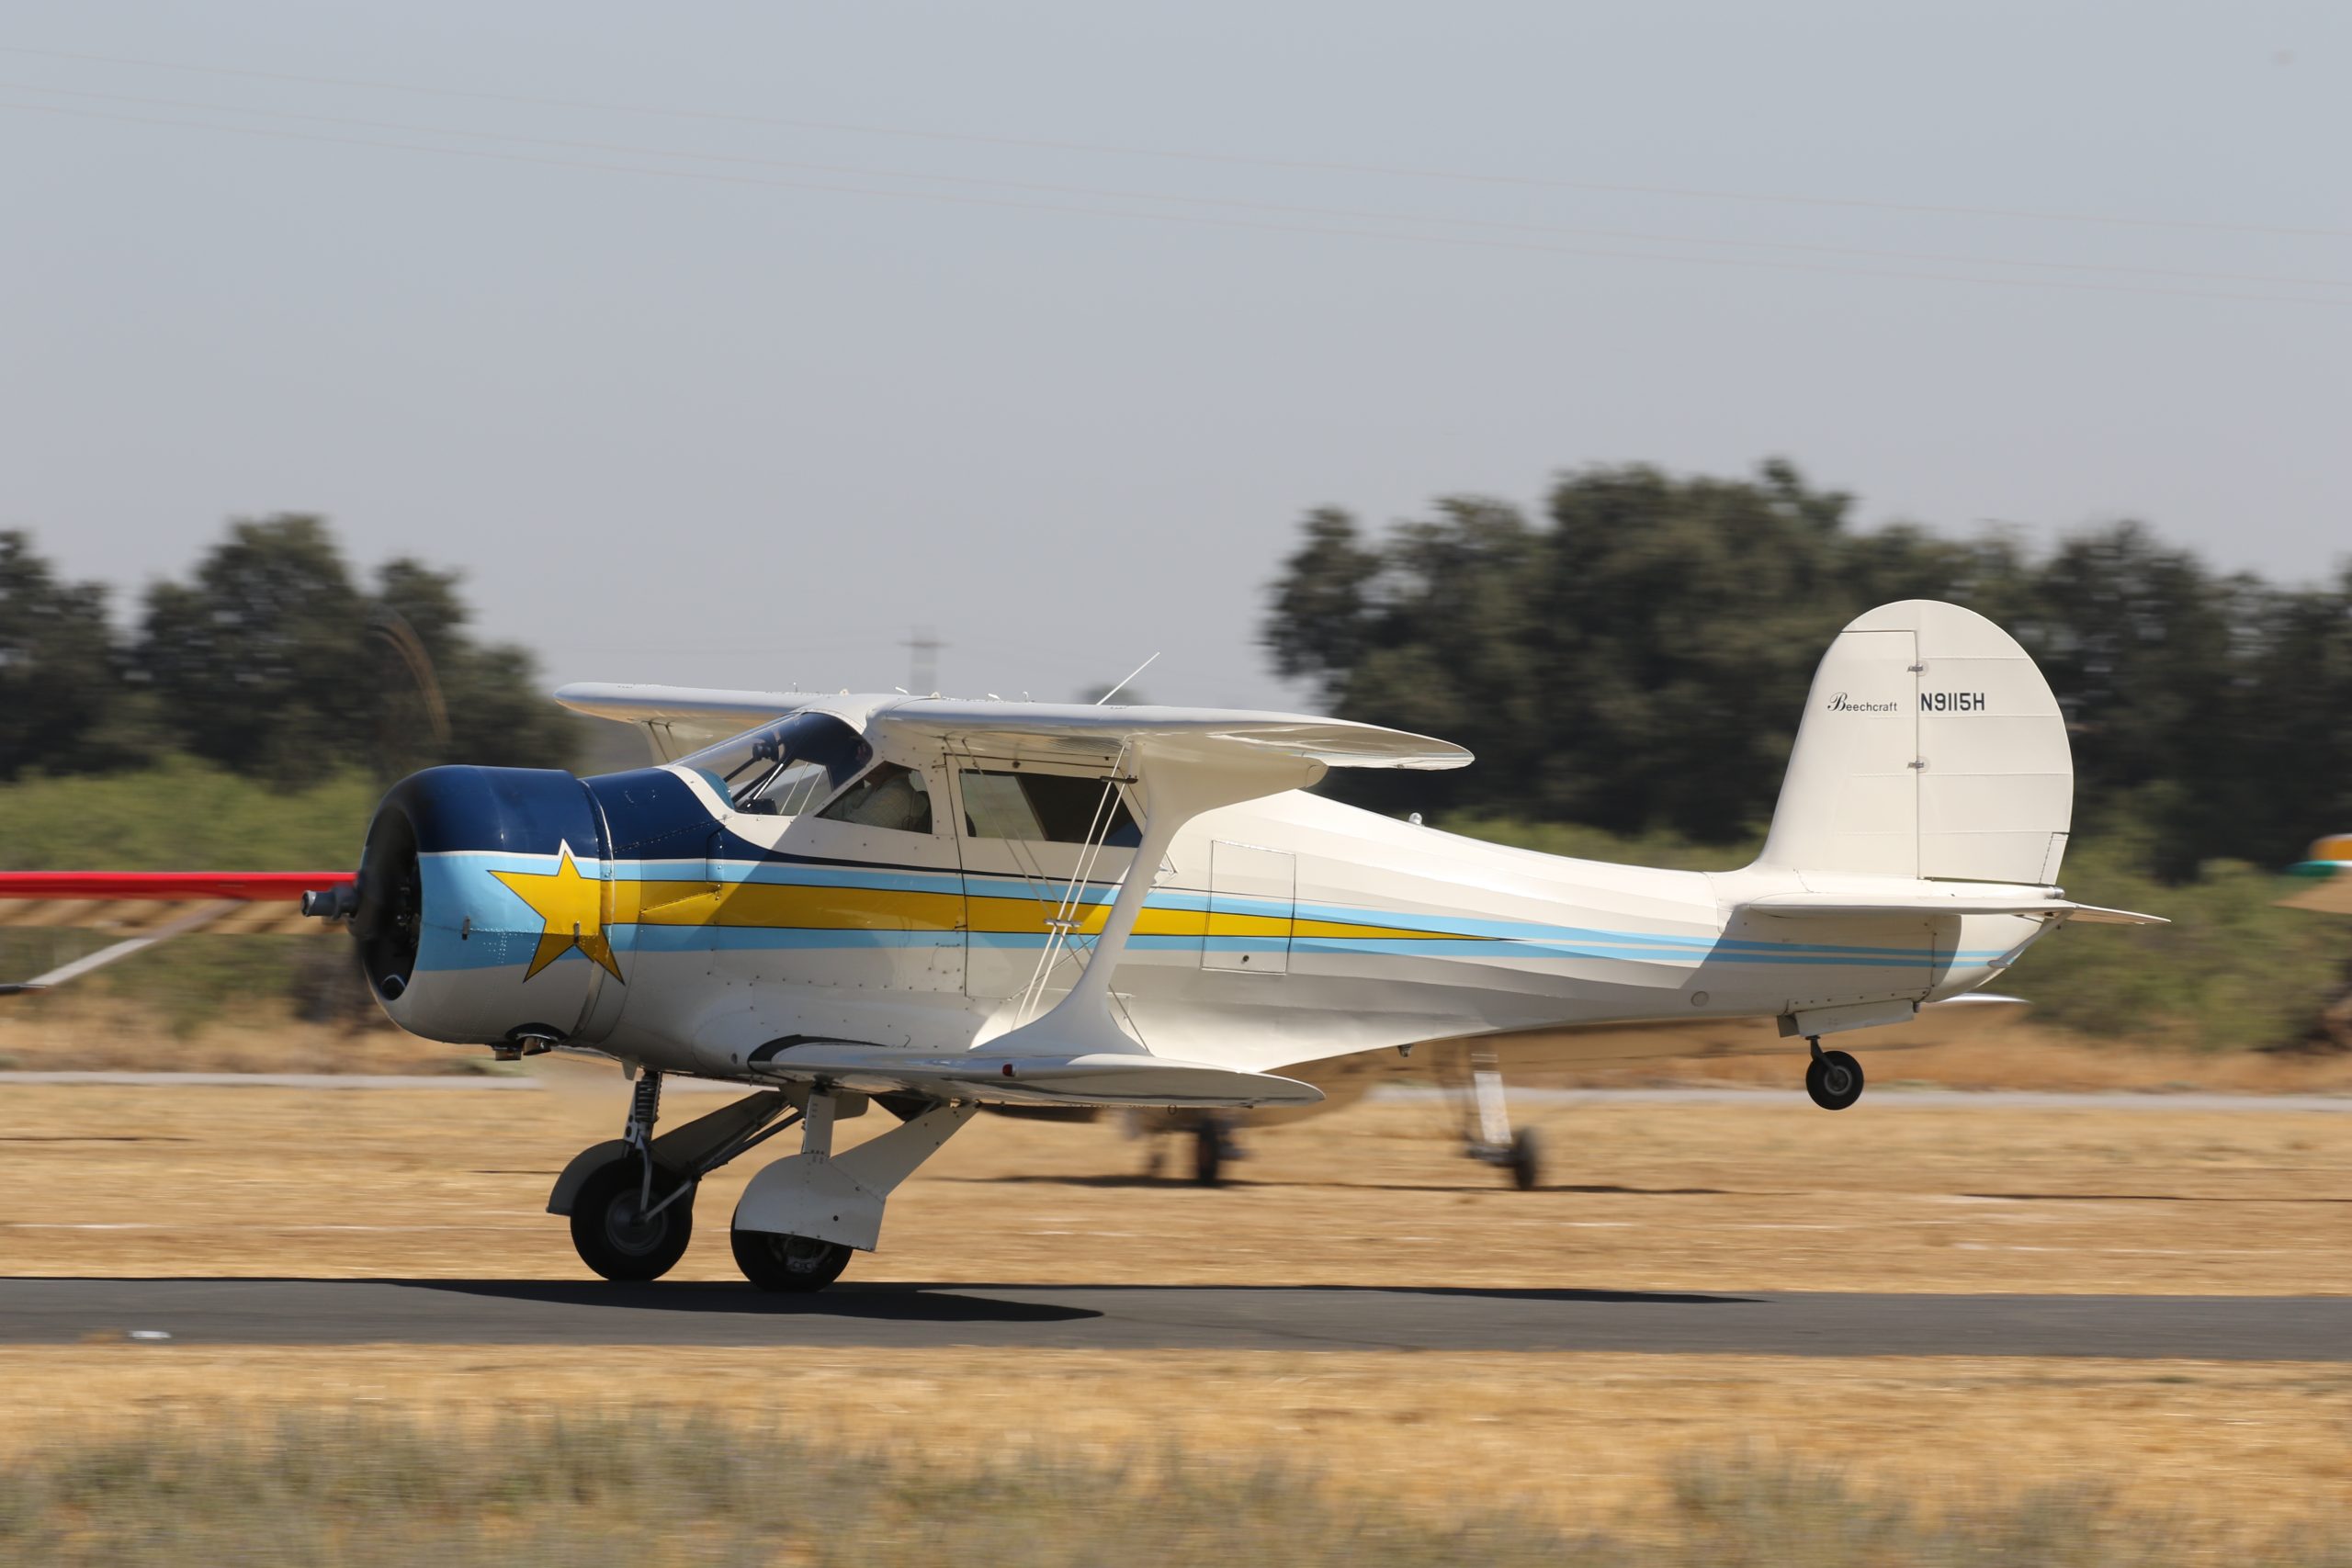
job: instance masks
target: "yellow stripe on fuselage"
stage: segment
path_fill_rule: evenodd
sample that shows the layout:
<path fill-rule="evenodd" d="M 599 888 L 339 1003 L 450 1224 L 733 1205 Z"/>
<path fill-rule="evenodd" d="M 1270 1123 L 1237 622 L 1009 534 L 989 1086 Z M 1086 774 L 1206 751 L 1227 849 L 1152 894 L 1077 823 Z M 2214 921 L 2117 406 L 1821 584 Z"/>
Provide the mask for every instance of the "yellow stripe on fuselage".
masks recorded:
<path fill-rule="evenodd" d="M 967 897 L 947 893 L 765 883 L 711 883 L 701 880 L 626 880 L 611 883 L 612 909 L 607 925 L 826 930 L 969 931 L 989 934 L 1045 934 L 1052 909 L 1033 897 Z M 1148 908 L 1139 916 L 1135 934 L 1158 937 L 1326 938 L 1433 938 L 1451 934 L 1375 924 L 1264 915 Z M 1091 902 L 1074 911 L 1073 931 L 1079 934 L 1099 934 L 1110 906 Z"/>

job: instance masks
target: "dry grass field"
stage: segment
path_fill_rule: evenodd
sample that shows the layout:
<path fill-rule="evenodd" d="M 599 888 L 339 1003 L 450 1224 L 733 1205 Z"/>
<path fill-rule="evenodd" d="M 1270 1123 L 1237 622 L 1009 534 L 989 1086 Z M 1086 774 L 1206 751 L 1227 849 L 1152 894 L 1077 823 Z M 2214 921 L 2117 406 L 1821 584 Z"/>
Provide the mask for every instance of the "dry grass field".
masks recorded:
<path fill-rule="evenodd" d="M 855 1278 L 962 1281 L 1365 1283 L 1393 1280 L 1637 1290 L 2352 1292 L 2352 1113 L 2050 1109 L 1871 1100 L 1844 1114 L 1820 1112 L 1794 1092 L 1757 1105 L 1616 1104 L 1535 1108 L 1551 1166 L 1545 1190 L 1522 1194 L 1459 1156 L 1440 1103 L 1377 1103 L 1251 1136 L 1230 1185 L 1215 1191 L 1142 1177 L 1145 1151 L 1113 1124 L 1074 1126 L 979 1118 L 894 1198 L 880 1253 L 854 1264 Z M 551 1179 L 576 1149 L 618 1133 L 627 1087 L 617 1071 L 566 1062 L 544 1069 L 542 1089 L 372 1091 L 14 1085 L 0 1107 L 0 1181 L 19 1198 L 0 1224 L 0 1268 L 10 1273 L 578 1277 L 563 1223 L 542 1213 Z M 756 1159 L 717 1173 L 696 1204 L 703 1230 L 679 1277 L 733 1279 L 723 1223 Z M 671 1119 L 720 1104 L 715 1096 L 672 1094 Z M 842 1127 L 854 1139 L 888 1122 L 876 1111 Z"/>
<path fill-rule="evenodd" d="M 442 1416 L 651 1406 L 721 1414 L 963 1463 L 1030 1449 L 1089 1459 L 1164 1451 L 1303 1462 L 1440 1517 L 1501 1504 L 1574 1525 L 1638 1522 L 1662 1502 L 1667 1468 L 1686 1454 L 1743 1449 L 1795 1456 L 1938 1498 L 2046 1484 L 2105 1486 L 2132 1505 L 2249 1529 L 2352 1511 L 2352 1367 L 2164 1362 L 1338 1352 L 1025 1352 L 943 1351 L 868 1366 L 850 1353 L 700 1348 L 243 1348 L 133 1344 L 97 1323 L 84 1346 L 0 1348 L 0 1448 L 40 1447 L 72 1432 L 349 1406 Z M 1380 1103 L 1255 1135 L 1231 1185 L 1216 1191 L 1142 1177 L 1143 1149 L 1115 1128 L 979 1120 L 894 1199 L 883 1253 L 855 1261 L 854 1278 L 978 1282 L 1463 1282 L 1611 1289 L 2352 1292 L 2352 1113 L 2016 1109 L 1944 1100 L 1820 1113 L 1796 1095 L 1761 1106 L 1620 1104 L 1538 1110 L 1554 1166 L 1546 1190 L 1521 1194 L 1457 1155 L 1441 1106 Z M 616 1071 L 547 1066 L 539 1089 L 367 1091 L 13 1085 L 0 1106 L 0 1179 L 16 1197 L 0 1224 L 0 1272 L 14 1274 L 580 1277 L 560 1222 L 541 1213 L 548 1180 L 572 1151 L 617 1129 L 626 1087 Z M 749 1164 L 709 1183 L 684 1277 L 732 1279 L 722 1227 Z M 680 1093 L 667 1108 L 677 1118 L 720 1101 Z"/>
<path fill-rule="evenodd" d="M 2126 1507 L 2257 1527 L 2352 1512 L 2352 1367 L 1876 1358 L 1831 1363 L 1775 1358 L 1538 1354 L 1031 1351 L 1009 1367 L 1001 1351 L 926 1351 L 920 1366 L 860 1364 L 850 1353 L 717 1348 L 220 1348 L 132 1345 L 0 1349 L 0 1381 L 11 1393 L 0 1423 L 0 1452 L 172 1421 L 261 1421 L 288 1409 L 352 1410 L 486 1422 L 518 1414 L 670 1410 L 767 1424 L 845 1449 L 875 1447 L 956 1468 L 1030 1451 L 1084 1461 L 1152 1461 L 1171 1450 L 1249 1464 L 1273 1461 L 1312 1470 L 1441 1518 L 1482 1506 L 1509 1508 L 1572 1527 L 1635 1523 L 1661 1502 L 1665 1474 L 1686 1455 L 1734 1451 L 1791 1456 L 1936 1503 L 2049 1486 L 2111 1492 Z"/>

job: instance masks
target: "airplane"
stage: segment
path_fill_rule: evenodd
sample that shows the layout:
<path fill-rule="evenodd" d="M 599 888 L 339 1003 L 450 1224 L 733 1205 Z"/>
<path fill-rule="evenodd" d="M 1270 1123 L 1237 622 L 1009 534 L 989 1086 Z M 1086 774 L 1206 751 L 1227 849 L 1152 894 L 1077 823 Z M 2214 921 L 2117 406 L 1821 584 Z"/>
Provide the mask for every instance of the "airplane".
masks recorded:
<path fill-rule="evenodd" d="M 2287 874 L 2304 884 L 2277 901 L 2278 905 L 2329 913 L 2352 914 L 2352 833 L 2324 837 L 2312 844 L 2304 860 L 2288 867 Z"/>
<path fill-rule="evenodd" d="M 2061 710 L 2030 657 L 1990 620 L 1947 603 L 1906 600 L 1865 613 L 1836 637 L 1816 671 L 1764 849 L 1743 870 L 1702 874 L 1584 862 L 1463 838 L 1306 793 L 1334 768 L 1456 769 L 1473 759 L 1453 743 L 1358 722 L 1252 711 L 579 684 L 555 694 L 571 710 L 641 727 L 656 765 L 583 780 L 556 770 L 438 766 L 393 785 L 369 824 L 356 873 L 287 875 L 38 874 L 0 875 L 0 897 L 202 903 L 166 924 L 282 919 L 298 883 L 303 914 L 347 928 L 382 1010 L 411 1032 L 514 1059 L 560 1048 L 617 1058 L 634 1079 L 622 1135 L 580 1152 L 548 1197 L 588 1269 L 616 1281 L 659 1279 L 686 1251 L 700 1179 L 797 1127 L 800 1148 L 755 1173 L 729 1220 L 734 1261 L 763 1291 L 814 1292 L 877 1244 L 888 1197 L 982 1108 L 1223 1113 L 1315 1106 L 1330 1063 L 1422 1043 L 1558 1029 L 1630 1032 L 1760 1019 L 1804 1057 L 1806 1092 L 1824 1109 L 1849 1109 L 1864 1092 L 1861 1063 L 1822 1037 L 1916 1021 L 1923 1007 L 1978 990 L 2064 922 L 2163 923 L 2068 900 L 2055 882 L 2072 814 L 2072 761 Z M 747 1092 L 694 1122 L 656 1132 L 667 1075 L 730 1080 Z M 837 1125 L 878 1105 L 897 1124 L 837 1151 Z M 165 933 L 131 935 L 83 965 Z"/>
<path fill-rule="evenodd" d="M 2325 913 L 2352 915 L 2352 833 L 2326 836 L 2312 843 L 2304 860 L 2289 867 L 2287 874 L 2299 880 L 2295 890 L 2276 901 L 2279 906 Z M 2323 1009 L 2318 1022 L 2319 1031 L 2339 1048 L 2352 1048 L 2352 991 L 2346 991 Z"/>

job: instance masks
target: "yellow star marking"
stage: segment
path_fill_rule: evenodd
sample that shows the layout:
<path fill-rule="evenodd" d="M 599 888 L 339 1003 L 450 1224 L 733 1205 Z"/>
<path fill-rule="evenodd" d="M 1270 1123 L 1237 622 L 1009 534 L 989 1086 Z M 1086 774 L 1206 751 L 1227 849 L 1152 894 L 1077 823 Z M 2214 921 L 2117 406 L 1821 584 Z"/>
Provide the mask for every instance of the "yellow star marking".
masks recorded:
<path fill-rule="evenodd" d="M 546 923 L 526 976 L 527 981 L 565 953 L 576 949 L 619 979 L 623 979 L 601 922 L 602 884 L 579 874 L 567 843 L 560 846 L 560 864 L 553 874 L 492 872 L 492 875 L 526 902 Z"/>

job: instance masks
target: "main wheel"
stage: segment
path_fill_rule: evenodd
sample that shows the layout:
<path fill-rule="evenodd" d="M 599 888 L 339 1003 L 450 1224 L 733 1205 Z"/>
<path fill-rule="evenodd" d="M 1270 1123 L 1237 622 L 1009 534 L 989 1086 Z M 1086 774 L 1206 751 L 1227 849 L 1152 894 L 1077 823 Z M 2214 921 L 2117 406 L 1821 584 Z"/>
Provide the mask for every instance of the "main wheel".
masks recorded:
<path fill-rule="evenodd" d="M 1515 1187 L 1521 1190 L 1532 1190 L 1539 1184 L 1542 1168 L 1541 1143 L 1533 1128 L 1521 1128 L 1514 1135 L 1506 1161 Z"/>
<path fill-rule="evenodd" d="M 645 1201 L 645 1174 L 642 1157 L 632 1154 L 599 1168 L 586 1179 L 574 1200 L 571 1215 L 571 1235 L 580 1257 L 595 1273 L 615 1281 L 641 1282 L 657 1279 L 670 1270 L 684 1254 L 691 1239 L 694 1194 L 689 1191 L 661 1207 L 683 1179 L 656 1167 L 651 1186 L 651 1207 Z"/>
<path fill-rule="evenodd" d="M 1227 1134 L 1222 1120 L 1213 1115 L 1203 1115 L 1195 1125 L 1195 1162 L 1194 1176 L 1197 1185 L 1215 1187 L 1221 1184 L 1224 1163 L 1228 1151 Z"/>
<path fill-rule="evenodd" d="M 1805 1079 L 1807 1091 L 1815 1103 L 1824 1109 L 1835 1111 L 1849 1108 L 1862 1096 L 1865 1077 L 1857 1058 L 1840 1050 L 1823 1053 L 1807 1066 Z"/>
<path fill-rule="evenodd" d="M 730 1233 L 731 1248 L 739 1269 L 752 1284 L 763 1291 L 781 1292 L 808 1292 L 820 1290 L 837 1280 L 848 1264 L 854 1249 L 845 1245 L 805 1237 L 733 1228 Z"/>

